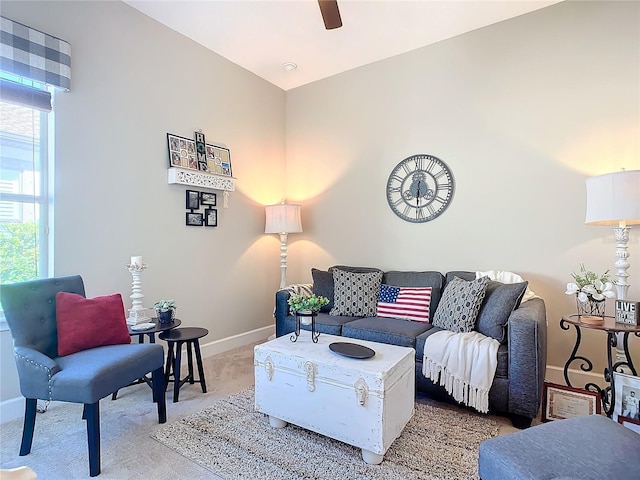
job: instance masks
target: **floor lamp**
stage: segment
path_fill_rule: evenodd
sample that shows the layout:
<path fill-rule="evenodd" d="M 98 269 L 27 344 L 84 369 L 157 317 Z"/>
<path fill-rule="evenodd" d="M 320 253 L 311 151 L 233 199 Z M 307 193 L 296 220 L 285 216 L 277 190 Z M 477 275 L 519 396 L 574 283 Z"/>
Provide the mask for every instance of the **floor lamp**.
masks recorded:
<path fill-rule="evenodd" d="M 302 228 L 300 214 L 300 205 L 280 203 L 282 204 L 270 205 L 265 207 L 266 218 L 265 229 L 265 234 L 274 233 L 280 234 L 280 264 L 281 272 L 280 289 L 285 288 L 287 284 L 286 280 L 287 258 L 287 237 L 289 233 L 298 233 L 302 232 Z"/>
<path fill-rule="evenodd" d="M 616 282 L 617 298 L 621 300 L 627 299 L 629 284 L 627 280 L 629 276 L 627 271 L 629 267 L 627 246 L 629 238 L 630 225 L 640 225 L 640 170 L 621 171 L 588 178 L 586 182 L 587 203 L 585 223 L 591 225 L 612 225 L 616 241 Z M 625 357 L 622 347 L 622 334 L 618 334 L 616 357 L 617 361 L 623 361 Z"/>

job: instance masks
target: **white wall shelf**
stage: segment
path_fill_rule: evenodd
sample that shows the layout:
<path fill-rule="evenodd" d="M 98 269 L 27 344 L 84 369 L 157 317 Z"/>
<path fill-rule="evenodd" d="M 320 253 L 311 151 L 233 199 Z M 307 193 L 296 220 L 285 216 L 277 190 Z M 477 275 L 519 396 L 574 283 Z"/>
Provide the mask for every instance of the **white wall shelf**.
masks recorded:
<path fill-rule="evenodd" d="M 168 168 L 168 184 L 179 184 L 210 189 L 230 191 L 235 191 L 235 177 L 222 176 L 210 173 L 174 167 Z"/>

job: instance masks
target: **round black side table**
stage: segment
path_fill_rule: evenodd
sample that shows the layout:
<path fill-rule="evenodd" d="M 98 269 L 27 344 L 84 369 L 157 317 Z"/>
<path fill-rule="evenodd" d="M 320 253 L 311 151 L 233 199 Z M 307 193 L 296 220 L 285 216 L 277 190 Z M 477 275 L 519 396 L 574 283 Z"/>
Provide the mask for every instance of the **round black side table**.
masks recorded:
<path fill-rule="evenodd" d="M 181 323 L 181 320 L 176 318 L 173 321 L 165 323 L 160 323 L 158 318 L 153 318 L 148 322 L 155 324 L 155 326 L 144 330 L 132 330 L 133 325 L 128 325 L 129 334 L 131 337 L 138 336 L 138 343 L 145 343 L 145 335 L 147 335 L 150 343 L 155 343 L 155 334 L 178 327 Z M 146 376 L 133 382 L 129 386 L 137 385 L 141 383 L 147 383 L 152 389 L 152 383 L 150 378 Z M 118 391 L 117 391 L 112 394 L 112 400 L 117 400 Z"/>
<path fill-rule="evenodd" d="M 143 330 L 133 330 L 134 325 L 128 325 L 129 335 L 133 337 L 134 335 L 138 335 L 138 343 L 144 343 L 144 335 L 147 335 L 150 343 L 155 343 L 155 334 L 158 333 L 176 328 L 181 325 L 181 319 L 175 318 L 170 322 L 164 323 L 160 323 L 158 317 L 150 319 L 149 323 L 153 323 L 156 325 L 151 328 Z"/>
<path fill-rule="evenodd" d="M 165 369 L 165 377 L 167 384 L 172 380 L 174 385 L 173 403 L 179 402 L 179 390 L 187 381 L 191 384 L 200 383 L 203 393 L 206 393 L 206 384 L 199 343 L 199 339 L 207 335 L 208 329 L 197 327 L 184 327 L 173 329 L 160 333 L 159 338 L 167 342 L 168 346 L 168 351 Z M 182 345 L 186 343 L 187 350 L 188 374 L 185 378 L 180 379 L 181 357 Z M 195 352 L 197 366 L 199 377 L 198 381 L 194 377 L 192 347 Z M 173 379 L 169 378 L 173 375 Z"/>

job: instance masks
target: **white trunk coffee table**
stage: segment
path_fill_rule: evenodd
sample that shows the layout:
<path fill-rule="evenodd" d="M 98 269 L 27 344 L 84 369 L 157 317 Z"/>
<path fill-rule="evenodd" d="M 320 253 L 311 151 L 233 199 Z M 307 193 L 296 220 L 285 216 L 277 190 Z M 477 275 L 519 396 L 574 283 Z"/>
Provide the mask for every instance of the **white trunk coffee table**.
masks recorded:
<path fill-rule="evenodd" d="M 321 334 L 318 343 L 313 343 L 309 332 L 304 331 L 294 344 L 287 335 L 256 346 L 254 350 L 255 392 L 255 410 L 269 415 L 269 423 L 276 428 L 285 427 L 288 422 L 362 449 L 363 461 L 372 464 L 380 464 L 388 448 L 401 433 L 414 412 L 415 378 L 415 351 L 411 348 Z M 356 359 L 345 357 L 330 350 L 329 345 L 334 342 L 346 342 L 367 346 L 376 352 L 372 358 Z"/>

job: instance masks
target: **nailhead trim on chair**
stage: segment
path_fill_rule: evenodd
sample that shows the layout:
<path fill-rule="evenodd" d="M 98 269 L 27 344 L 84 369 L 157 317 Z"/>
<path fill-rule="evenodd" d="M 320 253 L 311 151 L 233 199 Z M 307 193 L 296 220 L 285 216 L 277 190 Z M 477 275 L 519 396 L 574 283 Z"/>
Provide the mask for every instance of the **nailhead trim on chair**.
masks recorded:
<path fill-rule="evenodd" d="M 52 377 L 50 368 L 42 364 L 36 362 L 27 357 L 14 352 L 15 356 L 23 360 L 47 371 L 48 377 L 48 393 L 49 397 L 47 401 L 48 403 L 52 401 L 52 383 L 51 381 Z"/>

